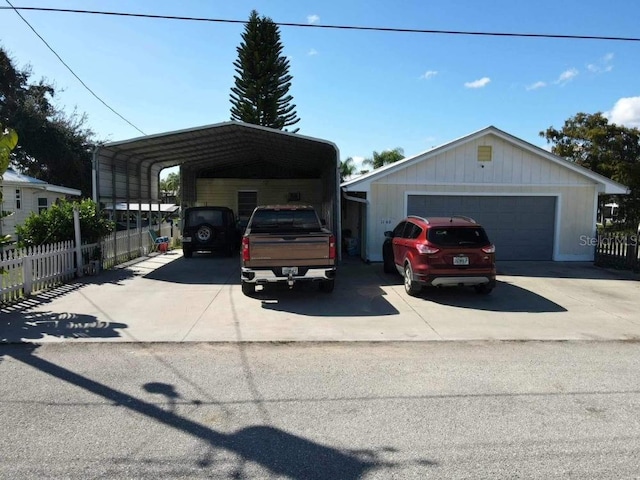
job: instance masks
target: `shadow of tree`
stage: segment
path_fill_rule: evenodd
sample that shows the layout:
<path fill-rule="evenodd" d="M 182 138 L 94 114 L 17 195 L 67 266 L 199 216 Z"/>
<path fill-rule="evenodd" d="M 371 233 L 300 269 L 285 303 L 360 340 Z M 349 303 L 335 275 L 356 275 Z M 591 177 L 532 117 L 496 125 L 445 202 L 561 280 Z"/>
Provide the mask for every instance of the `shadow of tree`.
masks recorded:
<path fill-rule="evenodd" d="M 118 330 L 127 329 L 127 324 L 98 321 L 96 317 L 92 315 L 69 313 L 56 313 L 45 311 L 29 312 L 15 313 L 11 315 L 4 315 L 0 321 L 0 343 L 13 343 L 36 342 L 46 337 L 55 337 L 63 339 L 117 338 L 121 336 Z"/>

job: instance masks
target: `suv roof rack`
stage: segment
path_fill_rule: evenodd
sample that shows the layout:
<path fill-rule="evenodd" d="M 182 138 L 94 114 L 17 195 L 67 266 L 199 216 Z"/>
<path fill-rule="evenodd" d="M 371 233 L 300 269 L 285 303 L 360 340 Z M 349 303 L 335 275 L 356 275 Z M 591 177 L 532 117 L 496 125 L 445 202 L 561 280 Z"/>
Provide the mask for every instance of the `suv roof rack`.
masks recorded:
<path fill-rule="evenodd" d="M 465 220 L 475 224 L 477 224 L 477 222 L 472 218 L 467 216 L 461 215 L 453 215 L 452 214 L 451 219 L 456 218 Z"/>
<path fill-rule="evenodd" d="M 420 216 L 414 215 L 408 215 L 407 218 L 414 218 L 422 221 L 427 224 L 431 223 L 425 218 Z"/>

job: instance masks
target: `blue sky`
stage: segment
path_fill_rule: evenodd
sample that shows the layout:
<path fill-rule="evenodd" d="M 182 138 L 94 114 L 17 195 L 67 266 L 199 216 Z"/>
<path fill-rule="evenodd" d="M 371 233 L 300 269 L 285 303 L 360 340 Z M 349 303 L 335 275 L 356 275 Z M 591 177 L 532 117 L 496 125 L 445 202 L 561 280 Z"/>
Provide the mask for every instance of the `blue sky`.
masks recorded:
<path fill-rule="evenodd" d="M 548 148 L 538 133 L 550 126 L 560 128 L 566 119 L 579 112 L 605 112 L 613 122 L 640 127 L 640 42 L 514 38 L 334 30 L 282 26 L 281 37 L 293 77 L 292 93 L 300 119 L 300 133 L 336 142 L 342 157 L 369 158 L 373 152 L 402 146 L 407 157 L 492 125 L 537 145 Z M 84 82 L 107 103 L 148 135 L 226 121 L 230 118 L 229 94 L 235 72 L 232 64 L 244 25 L 127 18 L 77 14 L 24 11 L 20 12 Z M 639 37 L 640 2 L 629 0 L 562 0 L 527 2 L 508 0 L 405 0 L 387 1 L 341 0 L 306 1 L 112 0 L 12 0 L 13 6 L 50 7 L 246 20 L 253 9 L 277 22 L 443 30 Z M 0 42 L 20 66 L 31 65 L 34 80 L 43 77 L 61 89 L 56 102 L 70 113 L 74 108 L 88 115 L 88 124 L 101 140 L 114 141 L 137 137 L 141 134 L 92 97 L 12 10 L 0 10 Z"/>

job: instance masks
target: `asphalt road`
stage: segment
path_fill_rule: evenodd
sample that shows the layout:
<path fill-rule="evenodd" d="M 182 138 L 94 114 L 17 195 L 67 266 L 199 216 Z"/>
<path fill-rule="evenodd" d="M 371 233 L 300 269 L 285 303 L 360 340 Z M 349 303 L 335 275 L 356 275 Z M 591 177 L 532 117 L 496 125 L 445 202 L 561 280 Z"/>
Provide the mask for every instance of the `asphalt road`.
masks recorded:
<path fill-rule="evenodd" d="M 541 342 L 278 344 L 92 344 L 0 345 L 0 478 L 54 478 L 87 479 L 124 478 L 325 479 L 526 478 L 638 478 L 640 470 L 640 344 L 628 342 Z"/>

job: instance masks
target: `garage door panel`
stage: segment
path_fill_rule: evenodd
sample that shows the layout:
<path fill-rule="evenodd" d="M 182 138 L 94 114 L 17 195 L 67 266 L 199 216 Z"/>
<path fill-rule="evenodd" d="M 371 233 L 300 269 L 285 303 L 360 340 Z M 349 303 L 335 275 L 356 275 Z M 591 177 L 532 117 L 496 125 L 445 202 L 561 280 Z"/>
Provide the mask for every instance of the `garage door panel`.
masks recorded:
<path fill-rule="evenodd" d="M 553 247 L 555 223 L 555 197 L 525 196 L 474 196 L 408 195 L 407 215 L 436 216 L 465 215 L 473 218 L 484 226 L 489 237 L 496 246 L 496 259 L 501 260 L 551 260 L 553 255 Z"/>

